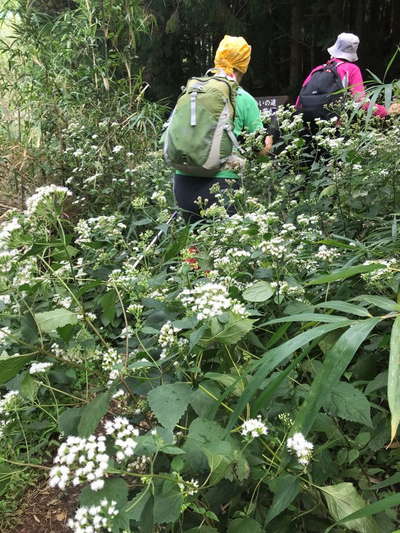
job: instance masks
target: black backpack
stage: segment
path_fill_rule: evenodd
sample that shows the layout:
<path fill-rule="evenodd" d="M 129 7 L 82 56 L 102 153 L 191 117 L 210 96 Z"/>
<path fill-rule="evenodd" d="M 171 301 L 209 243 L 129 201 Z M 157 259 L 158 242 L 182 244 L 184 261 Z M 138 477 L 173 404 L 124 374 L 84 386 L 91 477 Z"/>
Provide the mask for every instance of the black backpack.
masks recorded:
<path fill-rule="evenodd" d="M 328 62 L 315 71 L 307 84 L 301 90 L 299 96 L 299 110 L 303 115 L 304 122 L 311 122 L 318 118 L 327 120 L 334 116 L 334 113 L 324 107 L 340 98 L 344 93 L 332 94 L 343 89 L 342 81 L 337 71 L 337 67 L 343 63 Z"/>

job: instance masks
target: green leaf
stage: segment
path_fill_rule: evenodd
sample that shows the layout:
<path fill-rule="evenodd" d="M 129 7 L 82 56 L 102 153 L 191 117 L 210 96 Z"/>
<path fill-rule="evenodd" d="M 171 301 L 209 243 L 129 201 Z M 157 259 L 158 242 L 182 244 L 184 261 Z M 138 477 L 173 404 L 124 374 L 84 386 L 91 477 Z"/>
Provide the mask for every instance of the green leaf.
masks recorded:
<path fill-rule="evenodd" d="M 204 418 L 213 418 L 219 405 L 219 400 L 220 390 L 216 383 L 209 381 L 202 381 L 199 386 L 198 390 L 194 391 L 191 397 L 190 403 L 197 415 Z"/>
<path fill-rule="evenodd" d="M 117 296 L 115 290 L 110 290 L 101 297 L 100 302 L 102 309 L 103 314 L 109 324 L 114 319 L 116 311 L 116 306 Z"/>
<path fill-rule="evenodd" d="M 378 490 L 382 488 L 384 488 L 400 483 L 400 472 L 397 472 L 391 476 L 383 481 L 378 483 L 374 484 L 366 490 Z"/>
<path fill-rule="evenodd" d="M 194 527 L 191 529 L 189 529 L 185 530 L 185 533 L 218 533 L 218 529 L 215 529 L 215 527 L 205 526 L 200 526 L 198 527 Z"/>
<path fill-rule="evenodd" d="M 39 387 L 38 383 L 28 372 L 24 377 L 21 383 L 20 387 L 20 391 L 22 395 L 23 396 L 28 399 L 28 400 L 33 401 L 35 397 Z"/>
<path fill-rule="evenodd" d="M 394 301 L 386 297 L 377 295 L 361 295 L 352 299 L 358 301 L 363 301 L 371 304 L 386 311 L 391 311 L 396 312 L 400 311 L 400 305 Z"/>
<path fill-rule="evenodd" d="M 70 324 L 74 325 L 78 323 L 78 318 L 76 314 L 64 308 L 60 308 L 51 311 L 39 313 L 35 314 L 35 320 L 40 330 L 45 333 L 49 333 L 56 330 L 57 328 L 66 326 L 66 325 Z"/>
<path fill-rule="evenodd" d="M 322 190 L 319 196 L 320 199 L 327 197 L 333 196 L 336 192 L 337 190 L 337 186 L 334 184 L 330 184 Z"/>
<path fill-rule="evenodd" d="M 328 413 L 332 415 L 346 420 L 363 424 L 372 427 L 372 422 L 370 412 L 370 403 L 364 394 L 349 383 L 343 382 L 339 382 L 333 388 L 323 404 Z"/>
<path fill-rule="evenodd" d="M 224 374 L 217 372 L 207 372 L 203 377 L 210 379 L 219 383 L 225 387 L 232 387 L 232 393 L 238 396 L 242 393 L 243 389 L 243 385 L 241 380 L 238 381 L 237 377 L 229 374 Z"/>
<path fill-rule="evenodd" d="M 154 520 L 156 524 L 168 523 L 177 521 L 181 513 L 181 509 L 183 502 L 183 496 L 176 482 L 165 480 L 154 494 Z"/>
<path fill-rule="evenodd" d="M 380 513 L 392 507 L 396 507 L 400 505 L 400 494 L 393 494 L 371 504 L 366 505 L 360 509 L 346 516 L 337 522 L 339 524 L 345 524 L 345 528 L 347 522 L 366 518 L 375 514 Z"/>
<path fill-rule="evenodd" d="M 26 363 L 31 361 L 34 357 L 27 355 L 18 355 L 6 356 L 0 356 L 0 385 L 6 383 L 17 375 L 20 369 L 24 367 Z"/>
<path fill-rule="evenodd" d="M 194 329 L 190 335 L 189 342 L 190 350 L 195 347 L 202 338 L 208 328 L 204 323 L 203 325 L 196 329 Z"/>
<path fill-rule="evenodd" d="M 211 442 L 216 441 L 223 440 L 224 430 L 219 424 L 211 420 L 199 418 L 196 418 L 190 425 L 186 441 L 183 447 L 187 454 L 185 458 L 186 464 L 189 466 L 191 470 L 196 472 L 206 470 L 208 463 L 203 450 L 204 446 Z"/>
<path fill-rule="evenodd" d="M 153 497 L 149 498 L 143 511 L 141 515 L 140 523 L 139 528 L 140 533 L 154 533 L 154 524 L 153 509 L 154 501 Z"/>
<path fill-rule="evenodd" d="M 78 428 L 78 436 L 87 438 L 94 433 L 100 420 L 107 412 L 112 395 L 110 391 L 108 391 L 98 395 L 88 404 L 82 408 L 82 413 Z"/>
<path fill-rule="evenodd" d="M 338 483 L 340 484 L 330 486 L 318 487 L 324 495 L 329 511 L 334 520 L 341 523 L 342 519 L 346 518 L 350 515 L 361 509 L 365 506 L 365 502 L 351 483 Z M 369 517 L 362 517 L 343 524 L 347 529 L 361 533 L 380 533 L 379 529 L 375 521 Z"/>
<path fill-rule="evenodd" d="M 125 508 L 125 512 L 128 513 L 130 519 L 139 522 L 144 509 L 151 495 L 150 490 L 149 491 L 150 486 L 148 484 L 145 489 L 140 492 L 134 497 L 132 501 L 128 502 Z"/>
<path fill-rule="evenodd" d="M 161 385 L 151 390 L 148 395 L 149 404 L 156 416 L 158 420 L 164 427 L 172 429 L 174 428 L 185 412 L 190 402 L 192 391 L 191 387 L 185 383 L 175 383 L 169 384 Z"/>
<path fill-rule="evenodd" d="M 98 504 L 101 500 L 105 498 L 111 501 L 113 500 L 117 502 L 118 508 L 120 508 L 126 504 L 128 496 L 128 485 L 121 477 L 115 477 L 117 478 L 106 479 L 103 489 L 96 491 L 92 491 L 89 487 L 85 487 L 82 491 L 80 497 L 80 504 L 83 506 L 89 506 Z"/>
<path fill-rule="evenodd" d="M 308 321 L 317 322 L 327 322 L 325 323 L 342 322 L 347 318 L 342 316 L 336 315 L 325 314 L 309 313 L 302 313 L 304 314 L 293 315 L 286 317 L 279 318 L 268 321 L 265 325 L 288 322 L 310 322 Z"/>
<path fill-rule="evenodd" d="M 329 393 L 336 385 L 362 343 L 366 339 L 370 332 L 379 322 L 381 318 L 369 318 L 354 324 L 343 333 L 335 344 L 326 354 L 321 372 L 319 372 L 314 380 L 305 400 L 298 412 L 294 426 L 306 436 L 309 430 L 310 430 L 322 404 Z"/>
<path fill-rule="evenodd" d="M 263 302 L 269 300 L 274 293 L 274 290 L 270 283 L 265 281 L 257 281 L 252 285 L 245 290 L 242 294 L 243 298 L 247 301 L 254 302 Z"/>
<path fill-rule="evenodd" d="M 233 412 L 230 417 L 226 430 L 227 434 L 232 429 L 241 414 L 247 403 L 249 403 L 263 382 L 266 376 L 271 372 L 279 365 L 283 363 L 292 353 L 301 348 L 313 340 L 326 334 L 331 331 L 350 325 L 352 321 L 347 320 L 340 323 L 328 324 L 318 326 L 300 334 L 277 347 L 264 353 L 260 361 L 257 361 L 254 365 L 256 372 L 241 396 Z"/>
<path fill-rule="evenodd" d="M 391 443 L 395 438 L 400 421 L 400 315 L 395 320 L 392 329 L 390 344 L 390 353 L 388 371 L 388 402 L 391 415 Z"/>
<path fill-rule="evenodd" d="M 227 323 L 222 325 L 219 322 L 216 318 L 211 320 L 212 330 L 212 337 L 204 340 L 208 342 L 220 342 L 223 344 L 235 344 L 241 340 L 248 332 L 252 330 L 254 320 L 246 318 L 238 317 L 229 312 L 229 319 Z"/>
<path fill-rule="evenodd" d="M 358 306 L 347 302 L 339 301 L 334 301 L 330 301 L 324 302 L 315 306 L 317 308 L 323 308 L 332 309 L 346 313 L 362 317 L 369 317 L 371 316 L 367 309 L 361 306 Z"/>
<path fill-rule="evenodd" d="M 266 530 L 262 528 L 262 526 L 257 521 L 250 518 L 241 518 L 230 521 L 228 528 L 227 533 L 261 533 Z"/>
<path fill-rule="evenodd" d="M 209 485 L 215 485 L 225 477 L 228 472 L 228 468 L 234 462 L 234 449 L 231 442 L 222 440 L 216 441 L 214 441 L 207 443 L 202 446 L 202 450 L 207 458 L 210 471 Z"/>
<path fill-rule="evenodd" d="M 274 495 L 272 504 L 268 511 L 264 524 L 264 528 L 272 520 L 286 509 L 298 495 L 300 488 L 299 482 L 297 478 L 289 474 L 285 474 L 269 482 L 270 489 L 273 491 Z"/>
<path fill-rule="evenodd" d="M 361 273 L 371 272 L 384 267 L 384 265 L 377 263 L 373 263 L 368 265 L 359 265 L 339 270 L 330 274 L 320 276 L 309 281 L 304 285 L 316 285 L 321 284 L 328 283 L 349 278 Z"/>
<path fill-rule="evenodd" d="M 70 408 L 61 413 L 59 417 L 59 428 L 60 432 L 67 436 L 71 435 L 78 436 L 78 427 L 79 423 L 82 413 L 82 408 L 74 407 L 75 408 Z"/>
<path fill-rule="evenodd" d="M 295 367 L 297 367 L 299 364 L 307 354 L 307 351 L 304 350 L 302 354 L 301 354 L 290 363 L 285 370 L 280 371 L 277 376 L 268 383 L 263 390 L 256 400 L 251 404 L 251 414 L 255 417 L 259 413 L 261 409 L 265 409 L 267 406 L 269 401 L 272 397 L 274 393 Z"/>

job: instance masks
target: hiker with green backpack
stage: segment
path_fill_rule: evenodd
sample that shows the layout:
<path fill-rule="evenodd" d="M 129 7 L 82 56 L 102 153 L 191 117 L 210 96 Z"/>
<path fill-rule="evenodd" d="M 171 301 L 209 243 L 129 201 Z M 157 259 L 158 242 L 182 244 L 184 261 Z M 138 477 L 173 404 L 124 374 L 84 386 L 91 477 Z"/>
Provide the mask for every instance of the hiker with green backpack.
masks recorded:
<path fill-rule="evenodd" d="M 162 138 L 165 162 L 175 169 L 174 184 L 174 192 L 177 205 L 182 209 L 182 213 L 186 221 L 193 222 L 201 220 L 199 200 L 207 207 L 216 202 L 215 195 L 209 190 L 217 183 L 221 191 L 227 187 L 240 188 L 240 169 L 244 164 L 238 137 L 245 132 L 252 133 L 263 128 L 260 112 L 254 98 L 239 85 L 250 63 L 251 47 L 242 37 L 234 37 L 226 35 L 219 45 L 215 57 L 215 67 L 204 76 L 189 79 L 172 113 Z M 272 148 L 272 135 L 265 138 L 262 154 L 266 154 Z M 233 214 L 234 210 L 231 206 L 227 214 Z"/>

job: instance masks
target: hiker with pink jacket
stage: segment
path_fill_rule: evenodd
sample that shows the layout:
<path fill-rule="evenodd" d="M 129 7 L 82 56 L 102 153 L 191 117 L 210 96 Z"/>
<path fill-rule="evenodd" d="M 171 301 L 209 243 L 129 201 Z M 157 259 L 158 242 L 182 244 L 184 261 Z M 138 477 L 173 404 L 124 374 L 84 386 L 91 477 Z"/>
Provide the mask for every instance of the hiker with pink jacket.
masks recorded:
<path fill-rule="evenodd" d="M 312 121 L 316 118 L 330 119 L 333 115 L 324 106 L 337 100 L 341 93 L 333 95 L 333 93 L 347 87 L 356 103 L 360 103 L 360 107 L 367 110 L 371 104 L 368 101 L 365 91 L 361 70 L 355 63 L 358 59 L 357 52 L 360 40 L 357 36 L 351 33 L 341 33 L 337 38 L 335 44 L 327 49 L 331 57 L 326 64 L 315 67 L 303 82 L 302 88 L 296 102 L 296 108 L 303 113 L 305 121 Z M 373 114 L 383 118 L 390 114 L 399 113 L 399 104 L 392 104 L 388 111 L 383 105 L 375 104 Z"/>

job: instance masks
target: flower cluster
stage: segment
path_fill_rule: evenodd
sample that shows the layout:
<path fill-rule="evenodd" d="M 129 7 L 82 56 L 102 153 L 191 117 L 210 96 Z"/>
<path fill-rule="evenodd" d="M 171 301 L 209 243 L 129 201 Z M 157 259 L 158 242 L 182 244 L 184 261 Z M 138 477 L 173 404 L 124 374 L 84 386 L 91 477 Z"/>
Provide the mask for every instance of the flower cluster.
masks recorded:
<path fill-rule="evenodd" d="M 161 327 L 159 336 L 158 341 L 161 347 L 166 348 L 172 345 L 175 341 L 175 333 L 179 332 L 181 328 L 177 328 L 173 326 L 171 321 L 168 321 Z"/>
<path fill-rule="evenodd" d="M 12 420 L 12 412 L 17 406 L 19 402 L 20 397 L 18 391 L 11 390 L 3 396 L 0 400 L 0 437 L 1 437 L 6 427 Z"/>
<path fill-rule="evenodd" d="M 287 446 L 288 450 L 294 452 L 296 455 L 300 464 L 304 465 L 308 464 L 311 458 L 313 448 L 313 444 L 305 439 L 302 433 L 297 432 L 293 434 L 294 435 L 287 440 Z"/>
<path fill-rule="evenodd" d="M 187 289 L 181 292 L 180 298 L 184 306 L 192 310 L 196 315 L 198 320 L 203 320 L 219 316 L 226 311 L 230 310 L 235 314 L 243 317 L 247 316 L 247 312 L 244 306 L 237 301 L 229 297 L 228 290 L 225 285 L 218 283 L 205 283 L 192 289 Z"/>
<path fill-rule="evenodd" d="M 102 241 L 117 242 L 123 240 L 122 231 L 126 228 L 125 224 L 119 221 L 119 218 L 113 215 L 101 216 L 78 220 L 77 228 L 77 232 L 79 236 L 76 241 L 81 244 L 91 243 L 92 241 L 97 239 Z"/>
<path fill-rule="evenodd" d="M 33 375 L 34 374 L 39 374 L 44 373 L 50 368 L 54 365 L 50 362 L 42 362 L 44 363 L 37 362 L 33 362 L 30 367 L 29 369 L 29 373 Z"/>
<path fill-rule="evenodd" d="M 112 531 L 114 517 L 120 513 L 116 508 L 117 503 L 113 499 L 111 502 L 104 498 L 98 505 L 93 505 L 89 507 L 84 506 L 77 509 L 74 519 L 68 519 L 68 526 L 76 533 L 92 533 L 104 531 Z"/>
<path fill-rule="evenodd" d="M 96 491 L 102 489 L 104 485 L 104 480 L 109 464 L 109 456 L 105 453 L 106 449 L 105 438 L 103 435 L 97 436 L 93 435 L 86 439 L 74 436 L 69 436 L 65 442 L 61 444 L 54 460 L 55 466 L 51 468 L 49 484 L 52 487 L 58 487 L 63 490 L 70 482 L 74 486 L 88 482 L 92 490 Z"/>
<path fill-rule="evenodd" d="M 17 217 L 14 216 L 11 220 L 2 224 L 0 231 L 0 249 L 6 248 L 9 241 L 12 236 L 13 232 L 14 232 L 22 227 Z"/>
<path fill-rule="evenodd" d="M 44 186 L 37 189 L 35 194 L 26 200 L 26 206 L 27 208 L 25 212 L 28 217 L 38 214 L 52 208 L 57 205 L 62 205 L 66 197 L 73 194 L 66 188 L 53 184 Z"/>
<path fill-rule="evenodd" d="M 244 436 L 249 436 L 253 438 L 268 434 L 268 429 L 266 425 L 261 421 L 261 417 L 259 414 L 256 418 L 247 420 L 242 424 L 241 433 Z"/>
<path fill-rule="evenodd" d="M 398 260 L 394 258 L 390 258 L 386 259 L 380 259 L 375 261 L 369 260 L 365 261 L 364 265 L 368 266 L 368 265 L 377 263 L 382 265 L 382 267 L 367 273 L 362 274 L 361 277 L 370 285 L 377 288 L 383 288 L 386 286 L 390 286 L 390 284 L 398 274 L 400 265 Z"/>
<path fill-rule="evenodd" d="M 139 437 L 139 431 L 130 424 L 127 418 L 118 416 L 111 421 L 106 421 L 105 426 L 104 424 L 106 434 L 111 436 L 115 439 L 114 444 L 116 450 L 116 458 L 119 463 L 132 456 L 137 445 L 137 441 L 132 437 Z"/>

